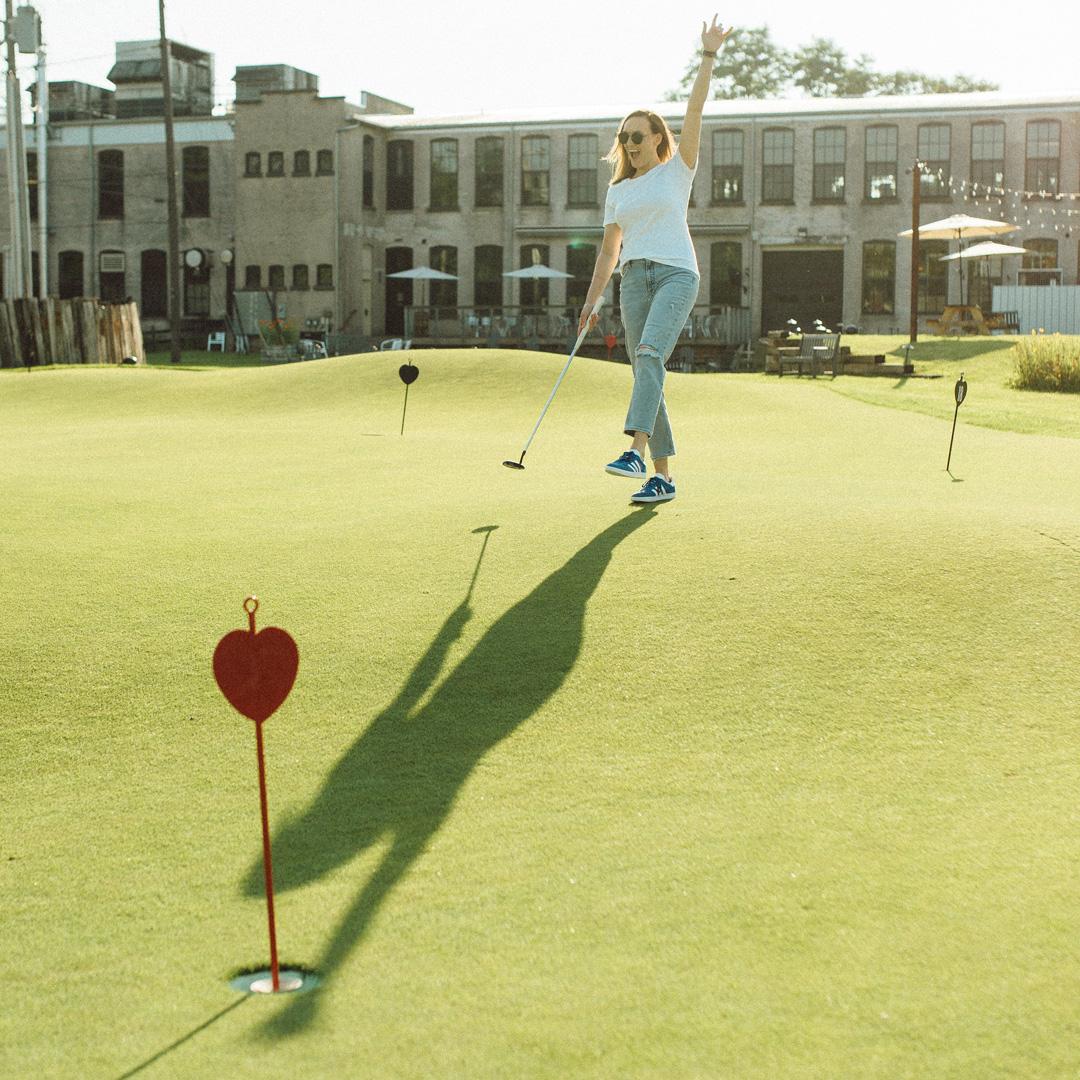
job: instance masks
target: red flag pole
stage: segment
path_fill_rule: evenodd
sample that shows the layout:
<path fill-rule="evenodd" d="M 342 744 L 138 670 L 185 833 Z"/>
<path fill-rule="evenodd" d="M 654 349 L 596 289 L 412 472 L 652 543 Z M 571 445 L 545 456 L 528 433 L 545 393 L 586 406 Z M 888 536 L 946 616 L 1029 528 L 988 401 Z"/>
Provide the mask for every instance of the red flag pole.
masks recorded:
<path fill-rule="evenodd" d="M 278 992 L 280 987 L 273 898 L 273 882 L 268 814 L 268 804 L 266 788 L 262 723 L 256 723 L 257 748 L 263 844 L 263 855 L 271 960 L 272 988 L 273 992 Z"/>

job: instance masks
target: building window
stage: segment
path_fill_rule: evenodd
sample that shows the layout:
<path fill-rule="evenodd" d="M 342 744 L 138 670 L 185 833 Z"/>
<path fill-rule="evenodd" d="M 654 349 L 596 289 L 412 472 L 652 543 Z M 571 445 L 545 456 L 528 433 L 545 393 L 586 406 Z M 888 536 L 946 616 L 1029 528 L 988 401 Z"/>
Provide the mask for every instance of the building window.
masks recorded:
<path fill-rule="evenodd" d="M 942 313 L 947 301 L 949 263 L 941 261 L 943 256 L 949 254 L 949 240 L 922 240 L 919 246 L 919 284 L 918 313 L 937 315 Z"/>
<path fill-rule="evenodd" d="M 1060 175 L 1060 121 L 1032 121 L 1027 124 L 1026 145 L 1025 192 L 1030 197 L 1058 194 Z"/>
<path fill-rule="evenodd" d="M 452 318 L 456 317 L 457 293 L 458 282 L 454 280 L 433 280 L 430 284 L 429 303 L 439 308 L 439 317 Z M 446 274 L 457 275 L 457 248 L 452 246 L 433 246 L 430 253 L 431 267 Z"/>
<path fill-rule="evenodd" d="M 550 139 L 546 136 L 532 136 L 522 139 L 522 206 L 550 206 Z"/>
<path fill-rule="evenodd" d="M 292 283 L 291 287 L 293 291 L 305 291 L 309 289 L 309 267 L 305 264 L 294 264 L 292 267 Z"/>
<path fill-rule="evenodd" d="M 333 277 L 333 268 L 331 264 L 317 264 L 316 289 L 325 290 L 331 290 L 334 288 Z"/>
<path fill-rule="evenodd" d="M 210 270 L 208 266 L 204 265 L 199 267 L 185 267 L 184 274 L 184 311 L 187 316 L 198 317 L 208 317 L 210 313 Z"/>
<path fill-rule="evenodd" d="M 458 141 L 454 139 L 436 139 L 431 142 L 430 205 L 431 210 L 458 210 Z"/>
<path fill-rule="evenodd" d="M 270 151 L 267 155 L 267 177 L 283 177 L 285 174 L 284 159 L 284 151 Z"/>
<path fill-rule="evenodd" d="M 569 136 L 568 207 L 591 207 L 597 205 L 598 165 L 599 158 L 598 147 L 598 136 L 590 134 L 582 134 Z"/>
<path fill-rule="evenodd" d="M 84 257 L 82 251 L 67 250 L 59 252 L 59 279 L 58 283 L 60 299 L 71 299 L 83 296 L 84 266 Z"/>
<path fill-rule="evenodd" d="M 244 177 L 260 177 L 262 174 L 262 160 L 260 152 L 250 151 L 245 154 L 245 166 Z"/>
<path fill-rule="evenodd" d="M 573 276 L 566 281 L 567 295 L 567 305 L 576 315 L 584 305 L 593 272 L 597 250 L 595 245 L 584 243 L 571 243 L 567 249 L 567 272 Z"/>
<path fill-rule="evenodd" d="M 817 202 L 840 202 L 844 201 L 846 145 L 846 129 L 835 127 L 818 129 L 814 131 L 814 148 L 813 199 Z"/>
<path fill-rule="evenodd" d="M 210 217 L 210 186 L 209 151 L 207 147 L 192 146 L 183 148 L 182 157 L 182 204 L 184 217 Z"/>
<path fill-rule="evenodd" d="M 298 177 L 311 176 L 310 151 L 306 150 L 296 150 L 293 156 L 294 161 L 292 175 Z"/>
<path fill-rule="evenodd" d="M 710 276 L 709 301 L 711 310 L 722 307 L 743 307 L 742 276 L 742 243 L 734 241 L 717 241 L 710 245 Z"/>
<path fill-rule="evenodd" d="M 523 314 L 541 314 L 546 310 L 550 301 L 549 294 L 550 278 L 521 278 L 519 282 L 519 300 Z M 550 249 L 548 245 L 536 244 L 521 247 L 521 268 L 537 265 L 550 266 Z"/>
<path fill-rule="evenodd" d="M 30 218 L 33 222 L 38 220 L 39 208 L 38 160 L 36 151 L 26 152 L 26 160 Z"/>
<path fill-rule="evenodd" d="M 789 129 L 766 129 L 763 134 L 763 158 L 762 203 L 792 203 L 794 199 L 794 132 Z"/>
<path fill-rule="evenodd" d="M 118 150 L 104 150 L 98 154 L 98 219 L 122 219 L 124 215 L 124 153 Z"/>
<path fill-rule="evenodd" d="M 333 175 L 334 171 L 333 151 L 328 149 L 317 150 L 316 171 L 316 176 L 324 176 Z"/>
<path fill-rule="evenodd" d="M 499 307 L 502 303 L 503 279 L 503 250 L 501 246 L 493 245 L 482 245 L 476 247 L 474 254 L 474 305 L 480 307 Z"/>
<path fill-rule="evenodd" d="M 868 241 L 863 244 L 862 291 L 862 313 L 869 315 L 893 314 L 895 309 L 895 263 L 896 243 L 892 241 Z"/>
<path fill-rule="evenodd" d="M 244 289 L 261 289 L 261 266 L 250 264 L 245 266 L 244 285 Z"/>
<path fill-rule="evenodd" d="M 951 127 L 947 124 L 925 124 L 918 127 L 917 155 L 922 167 L 920 178 L 921 199 L 932 200 L 946 200 L 950 198 L 951 170 Z"/>
<path fill-rule="evenodd" d="M 1026 285 L 1034 285 L 1061 284 L 1061 272 L 1058 266 L 1058 241 L 1051 239 L 1038 238 L 1024 241 L 1023 246 L 1029 253 L 1022 256 L 1022 265 L 1019 276 L 1020 283 Z"/>
<path fill-rule="evenodd" d="M 413 143 L 408 140 L 392 140 L 387 145 L 387 210 L 413 210 L 414 189 Z"/>
<path fill-rule="evenodd" d="M 1003 192 L 1005 162 L 1005 124 L 1000 122 L 982 122 L 971 125 L 971 184 L 976 194 L 991 192 L 998 194 Z"/>
<path fill-rule="evenodd" d="M 159 249 L 148 249 L 141 253 L 140 279 L 141 287 L 140 315 L 144 317 L 164 318 L 168 316 L 168 293 L 167 252 Z"/>
<path fill-rule="evenodd" d="M 285 269 L 283 265 L 270 265 L 268 269 L 268 280 L 267 284 L 269 289 L 285 289 Z"/>
<path fill-rule="evenodd" d="M 867 127 L 865 134 L 864 198 L 869 201 L 879 201 L 896 199 L 898 194 L 897 178 L 898 172 L 898 127 L 890 125 Z"/>
<path fill-rule="evenodd" d="M 362 164 L 362 208 L 374 209 L 374 164 L 375 142 L 373 136 L 365 135 L 363 139 Z"/>
<path fill-rule="evenodd" d="M 504 141 L 502 137 L 494 136 L 477 138 L 475 145 L 475 206 L 479 208 L 484 207 L 502 207 L 504 202 Z"/>
<path fill-rule="evenodd" d="M 113 303 L 123 302 L 127 296 L 125 262 L 124 253 L 117 251 L 102 251 L 99 256 L 99 297 L 101 301 Z"/>
<path fill-rule="evenodd" d="M 744 199 L 743 189 L 744 185 L 743 169 L 744 147 L 744 139 L 743 132 L 735 130 L 722 130 L 713 132 L 712 204 L 742 203 Z"/>

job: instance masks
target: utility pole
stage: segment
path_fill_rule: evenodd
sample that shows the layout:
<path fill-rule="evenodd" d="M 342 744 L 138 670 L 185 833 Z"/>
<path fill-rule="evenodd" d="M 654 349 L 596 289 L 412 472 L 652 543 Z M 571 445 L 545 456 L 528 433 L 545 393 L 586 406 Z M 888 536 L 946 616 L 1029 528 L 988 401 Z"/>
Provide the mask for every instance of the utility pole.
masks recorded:
<path fill-rule="evenodd" d="M 913 191 L 912 202 L 911 272 L 910 283 L 910 311 L 909 340 L 912 345 L 917 344 L 918 334 L 919 266 L 920 254 L 920 239 L 919 235 L 921 190 L 921 163 L 916 159 L 912 172 Z"/>
<path fill-rule="evenodd" d="M 46 52 L 43 40 L 39 39 L 37 55 L 38 92 L 37 97 L 37 154 L 38 168 L 37 177 L 39 241 L 39 295 L 43 298 L 48 297 L 48 211 L 47 132 L 49 112 L 49 98 L 46 71 Z"/>
<path fill-rule="evenodd" d="M 21 94 L 17 73 L 14 17 L 12 0 L 5 0 L 5 40 L 8 66 L 6 82 L 8 183 L 9 209 L 11 223 L 12 285 L 8 295 L 22 298 L 32 292 L 29 203 L 22 117 Z"/>
<path fill-rule="evenodd" d="M 171 51 L 166 34 L 164 0 L 159 0 L 160 47 L 165 118 L 166 166 L 168 210 L 168 258 L 169 312 L 171 335 L 171 363 L 179 363 L 181 359 L 180 334 L 180 308 L 181 302 L 179 220 L 177 200 L 176 158 L 173 123 L 173 106 L 171 88 Z"/>

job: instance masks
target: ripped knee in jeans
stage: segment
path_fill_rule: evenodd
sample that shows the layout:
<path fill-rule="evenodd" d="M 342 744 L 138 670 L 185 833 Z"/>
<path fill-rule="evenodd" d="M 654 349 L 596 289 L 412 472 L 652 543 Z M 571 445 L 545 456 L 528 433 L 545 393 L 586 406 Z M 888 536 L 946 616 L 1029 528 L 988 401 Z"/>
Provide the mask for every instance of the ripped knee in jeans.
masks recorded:
<path fill-rule="evenodd" d="M 641 359 L 659 361 L 662 359 L 657 349 L 646 343 L 639 343 L 636 349 L 636 356 Z"/>

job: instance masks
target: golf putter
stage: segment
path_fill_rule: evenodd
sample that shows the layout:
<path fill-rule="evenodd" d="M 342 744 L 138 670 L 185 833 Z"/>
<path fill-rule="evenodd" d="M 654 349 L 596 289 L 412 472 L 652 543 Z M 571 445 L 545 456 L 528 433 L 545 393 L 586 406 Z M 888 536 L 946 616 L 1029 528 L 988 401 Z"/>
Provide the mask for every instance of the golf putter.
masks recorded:
<path fill-rule="evenodd" d="M 593 315 L 597 315 L 603 303 L 604 299 L 602 295 L 595 304 L 590 315 L 581 331 L 564 367 L 561 372 L 533 429 L 522 451 L 518 461 L 504 460 L 503 465 L 511 469 L 524 470 L 523 460 L 528 449 L 572 361 L 588 332 L 590 328 L 589 324 Z"/>

